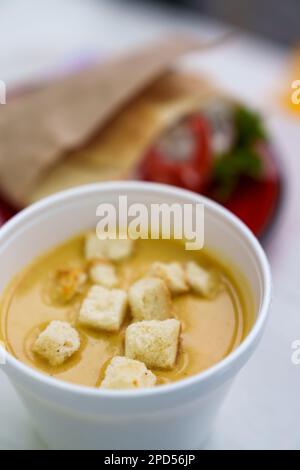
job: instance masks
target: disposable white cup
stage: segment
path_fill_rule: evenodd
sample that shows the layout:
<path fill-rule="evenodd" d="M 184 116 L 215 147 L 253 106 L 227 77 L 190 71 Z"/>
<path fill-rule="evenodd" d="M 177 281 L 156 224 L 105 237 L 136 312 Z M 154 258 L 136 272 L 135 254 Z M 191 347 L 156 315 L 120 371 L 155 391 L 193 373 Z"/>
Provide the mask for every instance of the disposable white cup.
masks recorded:
<path fill-rule="evenodd" d="M 191 192 L 164 185 L 135 182 L 113 182 L 80 187 L 51 196 L 25 209 L 0 229 L 0 293 L 4 289 L 13 276 L 40 254 L 64 240 L 97 225 L 96 208 L 102 201 L 118 205 L 118 195 L 127 195 L 129 204 L 135 202 L 150 203 L 190 203 L 205 202 L 205 246 L 221 257 L 226 257 L 243 275 L 251 287 L 256 313 L 255 324 L 241 345 L 222 361 L 204 372 L 184 380 L 150 389 L 143 389 L 135 391 L 111 391 L 75 385 L 54 379 L 24 364 L 7 352 L 6 365 L 2 366 L 25 405 L 41 437 L 50 449 L 103 449 L 110 450 L 133 449 L 198 449 L 209 435 L 216 415 L 236 375 L 254 352 L 262 335 L 268 314 L 271 294 L 271 277 L 268 262 L 260 244 L 244 224 L 221 206 L 203 197 Z"/>

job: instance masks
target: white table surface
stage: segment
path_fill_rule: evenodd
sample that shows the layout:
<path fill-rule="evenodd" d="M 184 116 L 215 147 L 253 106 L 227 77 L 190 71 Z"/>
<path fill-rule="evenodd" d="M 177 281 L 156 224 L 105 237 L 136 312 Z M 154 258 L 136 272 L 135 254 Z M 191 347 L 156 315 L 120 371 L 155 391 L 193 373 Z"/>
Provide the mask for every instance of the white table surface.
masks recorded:
<path fill-rule="evenodd" d="M 286 179 L 285 199 L 280 217 L 275 228 L 265 246 L 272 266 L 274 285 L 274 298 L 267 330 L 257 352 L 240 374 L 220 414 L 214 434 L 205 447 L 210 449 L 300 449 L 300 366 L 293 365 L 291 359 L 293 341 L 300 338 L 300 202 L 300 122 L 281 114 L 274 101 L 274 90 L 278 84 L 278 78 L 286 69 L 286 51 L 266 42 L 243 36 L 227 47 L 207 54 L 193 55 L 181 63 L 183 67 L 208 72 L 224 86 L 264 111 L 274 140 L 278 147 Z M 137 3 L 127 6 L 124 1 L 100 0 L 52 0 L 48 2 L 37 0 L 2 0 L 0 7 L 1 26 L 0 37 L 0 79 L 6 81 L 9 86 L 45 75 L 55 67 L 80 55 L 119 50 L 153 38 L 160 34 L 174 30 L 189 31 L 207 38 L 223 30 L 222 25 L 209 22 L 203 18 L 162 9 L 145 7 Z M 0 365 L 0 449 L 44 449 L 33 428 L 30 418 L 8 381 Z"/>

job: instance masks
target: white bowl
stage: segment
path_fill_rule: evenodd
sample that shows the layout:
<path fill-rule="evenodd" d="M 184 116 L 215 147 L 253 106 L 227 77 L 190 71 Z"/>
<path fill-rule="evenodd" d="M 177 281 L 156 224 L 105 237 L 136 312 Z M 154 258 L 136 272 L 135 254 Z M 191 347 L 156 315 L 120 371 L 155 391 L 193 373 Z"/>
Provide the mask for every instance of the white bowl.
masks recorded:
<path fill-rule="evenodd" d="M 0 292 L 4 289 L 13 276 L 39 254 L 81 231 L 96 226 L 96 207 L 103 201 L 117 205 L 119 194 L 127 195 L 129 204 L 133 202 L 154 203 L 188 203 L 205 202 L 205 246 L 231 261 L 247 279 L 253 293 L 257 317 L 251 332 L 237 349 L 219 363 L 202 373 L 178 382 L 151 389 L 143 389 L 135 391 L 107 391 L 66 383 L 47 376 L 22 363 L 11 355 L 7 353 L 5 371 L 25 404 L 39 433 L 51 449 L 195 449 L 200 447 L 211 431 L 214 419 L 236 375 L 254 351 L 262 334 L 268 313 L 271 294 L 271 275 L 266 257 L 259 243 L 245 225 L 225 209 L 213 202 L 194 193 L 164 185 L 135 182 L 115 182 L 85 186 L 66 191 L 43 200 L 22 211 L 0 230 Z"/>

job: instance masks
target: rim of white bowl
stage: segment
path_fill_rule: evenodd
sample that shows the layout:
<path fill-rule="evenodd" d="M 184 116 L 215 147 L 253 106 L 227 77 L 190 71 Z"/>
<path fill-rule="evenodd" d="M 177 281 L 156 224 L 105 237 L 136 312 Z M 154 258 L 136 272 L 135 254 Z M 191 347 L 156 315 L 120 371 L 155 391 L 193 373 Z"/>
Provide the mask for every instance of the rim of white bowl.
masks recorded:
<path fill-rule="evenodd" d="M 11 354 L 6 351 L 6 362 L 23 374 L 48 386 L 70 393 L 102 398 L 121 399 L 135 399 L 139 397 L 146 397 L 164 394 L 180 390 L 200 383 L 207 382 L 215 376 L 231 368 L 246 352 L 256 340 L 264 326 L 267 319 L 271 300 L 272 283 L 270 266 L 265 253 L 257 239 L 246 225 L 237 217 L 224 207 L 206 197 L 191 191 L 159 183 L 129 181 L 104 182 L 80 186 L 56 193 L 37 202 L 24 209 L 7 222 L 0 230 L 0 242 L 23 221 L 45 209 L 51 208 L 73 198 L 97 192 L 104 192 L 110 190 L 120 191 L 144 190 L 178 196 L 187 196 L 199 202 L 203 202 L 216 214 L 226 218 L 241 234 L 255 252 L 259 261 L 264 285 L 262 302 L 253 327 L 246 337 L 238 347 L 222 360 L 204 371 L 176 382 L 161 385 L 157 387 L 134 390 L 108 390 L 70 383 L 51 377 L 23 363 Z"/>

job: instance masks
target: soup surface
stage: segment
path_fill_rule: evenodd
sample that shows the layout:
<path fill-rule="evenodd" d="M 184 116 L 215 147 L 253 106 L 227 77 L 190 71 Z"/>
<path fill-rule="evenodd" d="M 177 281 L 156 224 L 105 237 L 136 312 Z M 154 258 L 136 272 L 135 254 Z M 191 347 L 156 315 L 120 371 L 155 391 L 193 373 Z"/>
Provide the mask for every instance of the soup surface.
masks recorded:
<path fill-rule="evenodd" d="M 86 328 L 78 324 L 77 319 L 81 303 L 89 288 L 90 283 L 72 301 L 62 304 L 56 301 L 51 294 L 53 277 L 57 270 L 70 266 L 83 266 L 85 262 L 83 250 L 84 235 L 80 235 L 47 253 L 36 260 L 15 278 L 8 287 L 3 297 L 1 307 L 1 335 L 9 351 L 22 362 L 49 375 L 68 382 L 91 386 L 99 386 L 102 380 L 108 363 L 115 355 L 124 355 L 124 332 L 130 321 L 129 312 L 120 331 L 116 333 L 101 332 Z M 229 266 L 222 265 L 212 256 L 204 252 L 186 251 L 183 243 L 173 240 L 137 240 L 133 256 L 117 264 L 117 270 L 120 281 L 120 287 L 126 289 L 135 281 L 144 275 L 150 264 L 156 261 L 167 262 L 197 261 L 203 265 L 218 270 L 221 281 L 221 287 L 216 297 L 209 300 L 190 292 L 173 298 L 173 313 L 182 325 L 179 351 L 175 367 L 171 370 L 153 370 L 160 384 L 176 381 L 201 372 L 220 361 L 238 346 L 247 334 L 253 323 L 253 310 L 251 304 L 251 294 L 247 295 L 247 288 L 236 281 Z M 81 349 L 62 365 L 55 367 L 51 366 L 31 350 L 38 336 L 52 320 L 68 321 L 78 330 L 81 340 Z"/>

